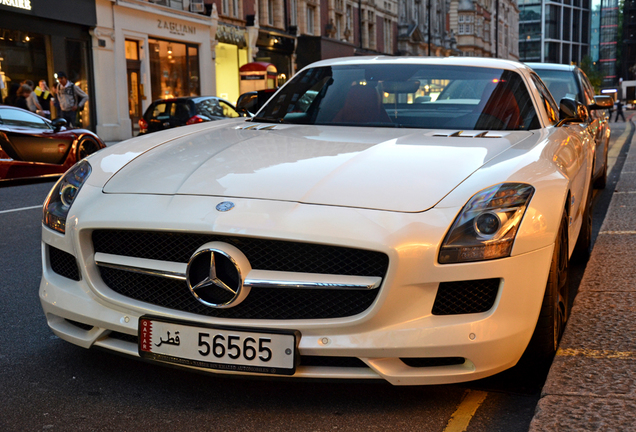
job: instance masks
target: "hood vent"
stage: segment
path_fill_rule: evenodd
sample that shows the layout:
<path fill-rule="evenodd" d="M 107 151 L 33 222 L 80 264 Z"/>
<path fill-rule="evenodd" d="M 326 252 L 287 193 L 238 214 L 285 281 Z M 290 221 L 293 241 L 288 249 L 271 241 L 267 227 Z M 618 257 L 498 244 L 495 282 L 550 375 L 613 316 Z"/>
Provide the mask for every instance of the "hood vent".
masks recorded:
<path fill-rule="evenodd" d="M 255 124 L 248 124 L 247 126 L 241 125 L 242 126 L 238 126 L 234 129 L 241 130 L 270 130 L 275 129 L 275 128 L 280 125 L 274 124 L 262 124 L 259 123 Z"/>
<path fill-rule="evenodd" d="M 437 132 L 432 135 L 435 137 L 453 137 L 476 138 L 501 138 L 509 133 L 494 133 L 490 131 L 456 131 L 454 132 Z"/>

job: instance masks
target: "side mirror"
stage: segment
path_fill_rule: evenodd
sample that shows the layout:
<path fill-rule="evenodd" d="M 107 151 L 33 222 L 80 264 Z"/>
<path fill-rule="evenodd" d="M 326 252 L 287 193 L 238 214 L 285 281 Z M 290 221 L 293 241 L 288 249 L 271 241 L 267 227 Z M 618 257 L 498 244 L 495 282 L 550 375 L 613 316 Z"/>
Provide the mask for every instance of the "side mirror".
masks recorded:
<path fill-rule="evenodd" d="M 55 132 L 59 132 L 62 128 L 67 126 L 67 124 L 68 124 L 66 120 L 62 118 L 59 118 L 52 121 L 51 122 L 52 127 L 53 125 L 54 131 Z"/>
<path fill-rule="evenodd" d="M 560 126 L 566 123 L 577 122 L 583 123 L 587 121 L 589 116 L 589 113 L 586 107 L 580 103 L 572 99 L 568 98 L 563 98 L 560 102 L 560 107 L 559 114 L 560 120 L 557 126 Z"/>
<path fill-rule="evenodd" d="M 614 104 L 612 96 L 604 95 L 598 95 L 594 96 L 594 104 L 590 105 L 589 109 L 592 110 L 605 109 L 609 109 L 614 106 L 612 105 Z"/>

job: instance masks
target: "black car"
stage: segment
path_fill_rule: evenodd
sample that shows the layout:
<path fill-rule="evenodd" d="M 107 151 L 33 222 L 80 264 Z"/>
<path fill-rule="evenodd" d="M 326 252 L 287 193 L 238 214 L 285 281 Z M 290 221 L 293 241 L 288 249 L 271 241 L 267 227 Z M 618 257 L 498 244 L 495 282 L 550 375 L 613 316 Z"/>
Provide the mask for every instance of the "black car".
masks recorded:
<path fill-rule="evenodd" d="M 170 99 L 162 99 L 154 101 L 145 112 L 143 116 L 139 121 L 140 131 L 140 135 L 148 133 L 181 126 L 222 119 L 239 117 L 240 115 L 232 104 L 220 98 L 209 96 L 200 96 L 196 97 L 182 97 Z"/>
<path fill-rule="evenodd" d="M 605 110 L 614 105 L 611 96 L 601 95 L 595 95 L 593 87 L 584 72 L 578 66 L 544 63 L 527 63 L 539 76 L 546 85 L 557 103 L 564 98 L 573 99 L 587 107 L 590 117 L 589 121 L 591 132 L 595 138 L 596 148 L 593 172 L 594 188 L 602 189 L 606 186 L 607 178 L 608 149 L 610 134 L 607 115 Z"/>

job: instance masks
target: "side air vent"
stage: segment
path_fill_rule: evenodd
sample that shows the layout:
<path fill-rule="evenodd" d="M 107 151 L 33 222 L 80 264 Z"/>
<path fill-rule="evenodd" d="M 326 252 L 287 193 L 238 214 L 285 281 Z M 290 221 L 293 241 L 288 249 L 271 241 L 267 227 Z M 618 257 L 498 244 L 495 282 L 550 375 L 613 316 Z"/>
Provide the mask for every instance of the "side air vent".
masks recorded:
<path fill-rule="evenodd" d="M 500 278 L 495 278 L 491 279 L 487 279 L 440 283 L 432 311 L 433 315 L 450 315 L 465 314 L 485 312 L 491 309 L 496 299 L 500 284 Z"/>
<path fill-rule="evenodd" d="M 54 272 L 62 276 L 76 281 L 80 281 L 80 275 L 75 256 L 66 252 L 49 245 L 48 247 L 50 264 L 53 271 Z"/>

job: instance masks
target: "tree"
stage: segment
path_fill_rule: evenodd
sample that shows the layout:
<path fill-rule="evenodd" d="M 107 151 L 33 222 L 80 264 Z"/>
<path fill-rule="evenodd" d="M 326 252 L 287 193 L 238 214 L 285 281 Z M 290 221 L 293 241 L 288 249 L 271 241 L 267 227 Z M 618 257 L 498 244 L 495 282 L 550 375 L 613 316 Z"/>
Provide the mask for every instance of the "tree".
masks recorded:
<path fill-rule="evenodd" d="M 592 60 L 590 56 L 584 56 L 581 62 L 580 67 L 587 76 L 595 90 L 595 93 L 600 94 L 600 90 L 602 85 L 603 79 L 603 75 L 596 64 Z"/>

